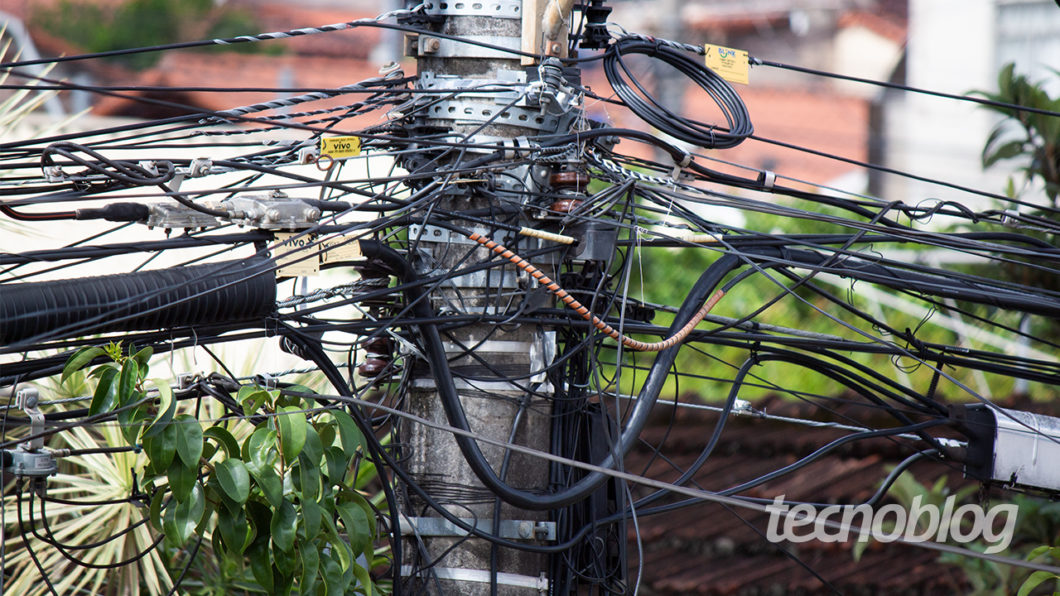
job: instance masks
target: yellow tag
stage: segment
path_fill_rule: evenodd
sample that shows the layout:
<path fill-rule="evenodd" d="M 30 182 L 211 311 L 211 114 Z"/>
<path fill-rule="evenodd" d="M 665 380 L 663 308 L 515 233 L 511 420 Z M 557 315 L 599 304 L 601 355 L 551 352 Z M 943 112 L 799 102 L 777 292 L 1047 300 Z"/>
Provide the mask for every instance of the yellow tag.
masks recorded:
<path fill-rule="evenodd" d="M 310 234 L 288 233 L 274 233 L 276 242 L 270 247 L 276 259 L 278 268 L 277 275 L 291 277 L 314 275 L 319 272 L 321 258 L 319 252 L 321 248 L 317 242 L 316 237 Z"/>
<path fill-rule="evenodd" d="M 731 82 L 745 84 L 749 84 L 749 66 L 748 55 L 746 51 L 706 44 L 705 49 L 706 66 L 713 70 L 723 78 Z"/>
<path fill-rule="evenodd" d="M 362 257 L 359 240 L 355 237 L 335 237 L 321 241 L 321 263 L 325 263 L 338 262 L 342 261 L 346 262 L 358 260 Z"/>
<path fill-rule="evenodd" d="M 340 158 L 360 155 L 360 141 L 359 137 L 353 136 L 341 136 L 339 137 L 322 138 L 320 141 L 320 154 L 329 156 L 332 158 Z"/>

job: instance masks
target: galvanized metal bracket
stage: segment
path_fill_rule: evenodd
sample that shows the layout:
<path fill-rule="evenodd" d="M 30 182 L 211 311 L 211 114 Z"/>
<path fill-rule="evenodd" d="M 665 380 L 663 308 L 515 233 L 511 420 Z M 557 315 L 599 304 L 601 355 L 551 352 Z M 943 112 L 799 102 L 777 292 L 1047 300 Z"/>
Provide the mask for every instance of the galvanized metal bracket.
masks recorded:
<path fill-rule="evenodd" d="M 556 523 L 548 521 L 518 520 L 502 520 L 499 525 L 499 531 L 495 534 L 502 538 L 514 540 L 556 541 Z M 446 519 L 438 517 L 414 517 L 402 516 L 400 530 L 403 536 L 410 535 L 444 537 L 461 537 L 470 535 L 467 531 Z M 493 534 L 493 521 L 487 519 L 459 518 L 463 523 L 485 533 Z"/>

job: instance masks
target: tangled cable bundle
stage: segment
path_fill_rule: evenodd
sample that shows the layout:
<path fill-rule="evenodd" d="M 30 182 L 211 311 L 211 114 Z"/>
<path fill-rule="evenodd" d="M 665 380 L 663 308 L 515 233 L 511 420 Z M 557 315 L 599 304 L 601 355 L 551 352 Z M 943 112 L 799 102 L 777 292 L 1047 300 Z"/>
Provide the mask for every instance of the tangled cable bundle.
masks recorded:
<path fill-rule="evenodd" d="M 743 101 L 729 83 L 710 69 L 673 47 L 638 37 L 632 36 L 620 39 L 610 47 L 603 59 L 605 74 L 614 91 L 636 115 L 659 130 L 675 138 L 706 148 L 733 148 L 755 132 L 749 114 Z M 677 69 L 710 95 L 726 119 L 726 127 L 709 124 L 677 114 L 666 108 L 641 85 L 623 60 L 623 55 L 642 54 L 659 60 Z"/>

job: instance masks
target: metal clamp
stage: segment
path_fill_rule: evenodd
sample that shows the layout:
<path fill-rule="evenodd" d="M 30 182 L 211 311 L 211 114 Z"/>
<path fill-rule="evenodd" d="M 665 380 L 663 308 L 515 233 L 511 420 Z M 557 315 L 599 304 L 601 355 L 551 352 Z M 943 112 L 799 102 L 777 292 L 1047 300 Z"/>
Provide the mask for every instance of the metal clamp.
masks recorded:
<path fill-rule="evenodd" d="M 57 465 L 51 453 L 44 449 L 44 439 L 42 435 L 45 429 L 45 418 L 38 406 L 39 400 L 39 393 L 35 387 L 25 387 L 17 391 L 15 405 L 26 413 L 30 423 L 30 433 L 32 438 L 19 444 L 16 449 L 3 451 L 3 467 L 5 472 L 9 472 L 16 476 L 39 477 L 49 476 L 57 473 Z"/>
<path fill-rule="evenodd" d="M 496 535 L 504 539 L 522 540 L 556 541 L 556 523 L 547 521 L 521 520 L 502 520 Z M 414 517 L 402 516 L 400 530 L 402 535 L 410 535 L 444 537 L 461 537 L 469 535 L 469 532 L 444 518 L 436 517 Z M 461 522 L 484 533 L 493 534 L 493 520 L 469 518 L 459 518 Z"/>
<path fill-rule="evenodd" d="M 503 19 L 521 19 L 521 0 L 458 1 L 432 0 L 424 3 L 424 13 L 433 16 L 485 16 Z"/>

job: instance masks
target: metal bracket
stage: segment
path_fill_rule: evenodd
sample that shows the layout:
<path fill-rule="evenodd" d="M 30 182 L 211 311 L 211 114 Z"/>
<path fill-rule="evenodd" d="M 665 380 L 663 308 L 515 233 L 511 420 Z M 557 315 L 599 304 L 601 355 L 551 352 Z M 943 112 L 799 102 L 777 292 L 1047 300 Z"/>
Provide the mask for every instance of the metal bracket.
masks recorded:
<path fill-rule="evenodd" d="M 44 449 L 44 439 L 41 435 L 21 443 L 15 450 L 3 450 L 4 471 L 18 476 L 39 477 L 49 476 L 57 473 L 57 465 L 51 453 Z M 38 406 L 39 400 L 39 394 L 37 389 L 33 387 L 25 387 L 17 391 L 15 405 L 25 412 L 30 422 L 30 435 L 40 435 L 45 429 L 45 418 Z"/>
<path fill-rule="evenodd" d="M 149 205 L 149 217 L 145 223 L 149 228 L 158 227 L 165 229 L 180 228 L 196 228 L 215 227 L 221 224 L 219 220 L 215 217 L 175 203 L 158 203 Z"/>
<path fill-rule="evenodd" d="M 521 37 L 516 37 L 489 35 L 465 36 L 460 39 L 506 48 L 513 51 L 491 48 L 455 40 L 431 36 L 423 33 L 417 40 L 417 51 L 420 56 L 428 56 L 442 58 L 484 58 L 517 59 L 519 55 L 512 53 L 521 51 Z"/>
<path fill-rule="evenodd" d="M 490 571 L 479 569 L 435 567 L 430 567 L 429 574 L 439 579 L 462 582 L 483 583 L 489 583 L 493 581 Z M 521 588 L 528 588 L 536 590 L 543 595 L 549 593 L 549 581 L 543 572 L 539 577 L 521 575 L 502 572 L 497 572 L 496 577 L 496 584 Z M 409 565 L 403 565 L 400 572 L 404 576 L 413 575 L 414 567 Z"/>
<path fill-rule="evenodd" d="M 497 535 L 504 539 L 523 540 L 556 541 L 556 523 L 547 521 L 519 520 L 502 520 L 499 525 L 499 531 Z M 411 535 L 445 537 L 460 537 L 467 536 L 468 532 L 444 518 L 436 517 L 414 517 L 402 516 L 400 530 L 402 535 Z M 470 518 L 460 518 L 461 522 L 485 533 L 493 533 L 493 524 L 492 520 Z"/>
<path fill-rule="evenodd" d="M 503 19 L 521 19 L 522 0 L 459 1 L 431 0 L 424 3 L 424 13 L 433 16 L 485 16 Z"/>

